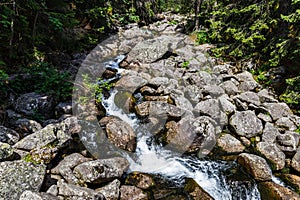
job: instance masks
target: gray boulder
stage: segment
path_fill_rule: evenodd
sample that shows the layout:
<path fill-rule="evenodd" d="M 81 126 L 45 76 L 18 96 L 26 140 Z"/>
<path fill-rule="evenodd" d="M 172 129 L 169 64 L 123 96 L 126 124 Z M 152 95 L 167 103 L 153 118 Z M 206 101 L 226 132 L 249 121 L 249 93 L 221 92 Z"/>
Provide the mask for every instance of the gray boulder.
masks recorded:
<path fill-rule="evenodd" d="M 249 91 L 245 92 L 244 92 L 239 95 L 238 95 L 234 98 L 237 98 L 243 102 L 247 102 L 245 103 L 249 104 L 251 103 L 258 106 L 260 105 L 260 100 L 257 94 L 253 92 Z"/>
<path fill-rule="evenodd" d="M 147 200 L 148 198 L 146 194 L 140 189 L 134 186 L 124 185 L 122 185 L 120 189 L 120 200 Z"/>
<path fill-rule="evenodd" d="M 226 94 L 231 95 L 235 95 L 239 93 L 240 92 L 239 89 L 236 84 L 232 81 L 228 80 L 229 81 L 224 81 L 220 86 L 224 89 Z"/>
<path fill-rule="evenodd" d="M 42 128 L 41 124 L 33 120 L 25 119 L 27 118 L 22 118 L 17 120 L 14 125 L 16 131 L 21 132 L 23 137 L 33 133 L 42 129 Z"/>
<path fill-rule="evenodd" d="M 298 172 L 300 172 L 300 147 L 298 147 L 296 154 L 293 156 L 291 165 L 293 169 L 297 171 Z"/>
<path fill-rule="evenodd" d="M 120 195 L 120 188 L 121 182 L 117 179 L 115 179 L 115 180 L 104 186 L 100 188 L 96 189 L 96 192 L 98 192 L 102 193 L 106 200 L 118 200 Z"/>
<path fill-rule="evenodd" d="M 237 160 L 238 163 L 245 168 L 247 172 L 253 176 L 255 180 L 260 181 L 266 181 L 271 180 L 272 176 L 272 172 L 265 159 L 256 155 L 245 153 L 241 153 L 243 154 L 240 154 Z"/>
<path fill-rule="evenodd" d="M 8 162 L 1 162 L 0 165 L 0 197 L 4 197 L 8 199 L 18 199 L 24 191 L 29 190 L 37 192 L 39 191 L 43 182 L 46 171 L 46 165 L 38 165 L 20 160 L 18 161 Z"/>
<path fill-rule="evenodd" d="M 58 193 L 61 198 L 62 196 L 62 199 L 75 200 L 105 200 L 105 198 L 100 192 L 96 192 L 96 191 L 89 188 L 81 187 L 76 185 L 70 184 L 65 183 L 63 180 L 59 180 L 57 184 L 59 193 Z"/>
<path fill-rule="evenodd" d="M 128 62 L 137 61 L 143 63 L 151 63 L 156 61 L 161 58 L 168 52 L 173 52 L 173 51 L 177 46 L 184 38 L 174 36 L 170 35 L 162 35 L 162 36 L 152 39 L 146 40 L 137 44 L 129 53 L 127 59 Z"/>
<path fill-rule="evenodd" d="M 225 134 L 218 138 L 217 145 L 223 151 L 224 151 L 229 154 L 234 153 L 240 153 L 244 151 L 245 147 L 240 141 L 231 135 L 229 134 Z"/>
<path fill-rule="evenodd" d="M 114 145 L 124 150 L 130 151 L 133 152 L 136 150 L 136 143 L 137 143 L 136 139 L 136 135 L 131 126 L 127 123 L 123 121 L 117 120 L 111 120 L 106 126 L 106 130 L 108 138 Z"/>
<path fill-rule="evenodd" d="M 51 173 L 54 174 L 58 174 L 62 175 L 67 182 L 72 184 L 76 184 L 78 183 L 78 179 L 76 177 L 73 173 L 73 169 L 78 165 L 80 164 L 91 160 L 90 158 L 86 158 L 80 154 L 78 153 L 73 153 L 73 154 L 66 156 L 55 168 L 51 169 Z"/>
<path fill-rule="evenodd" d="M 280 170 L 284 168 L 285 164 L 285 155 L 275 144 L 271 144 L 266 142 L 259 142 L 256 147 L 256 148 L 260 154 L 261 154 L 270 162 L 273 169 L 276 170 Z"/>
<path fill-rule="evenodd" d="M 123 175 L 124 172 L 128 169 L 129 165 L 128 161 L 126 159 L 119 157 L 114 157 L 116 158 L 105 159 L 101 159 L 82 163 L 75 167 L 73 171 L 76 177 L 83 182 L 88 183 L 95 184 L 108 182 L 114 179 L 119 178 Z"/>
<path fill-rule="evenodd" d="M 16 112 L 21 113 L 27 116 L 35 117 L 38 114 L 40 114 L 42 119 L 48 119 L 53 117 L 54 113 L 54 108 L 55 104 L 54 100 L 55 99 L 50 96 L 38 94 L 33 92 L 34 93 L 27 93 L 22 95 L 18 98 L 14 104 L 14 108 Z"/>
<path fill-rule="evenodd" d="M 207 99 L 209 100 L 202 101 L 198 103 L 195 107 L 193 111 L 195 114 L 195 116 L 199 116 L 203 115 L 208 116 L 215 120 L 220 120 L 222 116 L 222 110 L 220 106 L 219 101 L 215 99 Z"/>
<path fill-rule="evenodd" d="M 24 191 L 20 197 L 20 199 L 18 200 L 58 200 L 60 199 L 56 196 L 51 195 L 51 194 L 35 192 L 27 190 L 28 191 Z"/>
<path fill-rule="evenodd" d="M 125 75 L 127 76 L 122 76 L 122 78 L 116 83 L 115 87 L 119 90 L 126 91 L 132 93 L 136 90 L 143 86 L 147 83 L 147 80 L 139 76 L 135 75 Z"/>
<path fill-rule="evenodd" d="M 248 138 L 250 138 L 257 135 L 261 133 L 263 129 L 263 126 L 261 120 L 258 119 L 253 111 L 242 111 L 240 112 L 236 112 L 230 119 L 230 125 L 239 136 L 244 136 Z"/>
<path fill-rule="evenodd" d="M 282 103 L 264 103 L 263 106 L 269 113 L 274 121 L 275 121 L 283 117 L 289 117 L 287 116 L 292 115 L 292 113 L 290 109 L 287 105 L 288 104 Z"/>
<path fill-rule="evenodd" d="M 284 130 L 294 131 L 298 128 L 297 127 L 288 117 L 281 117 L 281 118 L 277 120 L 275 124 L 279 129 Z"/>
<path fill-rule="evenodd" d="M 281 134 L 277 128 L 271 123 L 267 122 L 265 125 L 265 127 L 263 131 L 262 137 L 262 141 L 265 142 L 272 143 L 276 142 L 276 140 L 277 136 Z"/>

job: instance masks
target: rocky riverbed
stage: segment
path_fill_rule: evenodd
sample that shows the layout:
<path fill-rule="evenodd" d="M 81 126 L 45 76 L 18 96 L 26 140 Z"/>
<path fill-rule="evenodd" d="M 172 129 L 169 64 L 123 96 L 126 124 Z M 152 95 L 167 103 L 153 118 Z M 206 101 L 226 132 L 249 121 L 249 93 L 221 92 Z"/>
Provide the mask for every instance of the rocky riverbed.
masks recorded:
<path fill-rule="evenodd" d="M 229 64 L 218 61 L 207 54 L 212 45 L 195 45 L 191 37 L 178 33 L 178 26 L 170 22 L 176 20 L 184 23 L 185 19 L 179 16 L 170 17 L 143 28 L 132 25 L 101 43 L 86 57 L 77 73 L 73 98 L 73 102 L 65 102 L 55 103 L 53 97 L 32 92 L 24 94 L 15 99 L 10 108 L 6 110 L 4 126 L 0 126 L 0 199 L 107 199 L 111 200 L 158 199 L 210 199 L 217 198 L 207 191 L 193 178 L 186 177 L 182 184 L 178 185 L 162 175 L 132 170 L 132 160 L 138 160 L 136 153 L 140 151 L 141 127 L 151 133 L 149 137 L 152 143 L 183 156 L 191 155 L 199 159 L 207 158 L 235 163 L 237 172 L 230 172 L 245 179 L 235 182 L 237 187 L 253 180 L 258 187 L 259 197 L 250 195 L 249 199 L 300 199 L 298 194 L 300 187 L 300 157 L 299 136 L 300 117 L 295 115 L 285 103 L 279 102 L 274 94 L 257 83 L 249 72 L 240 70 Z M 96 84 L 102 84 L 104 79 L 111 87 L 105 86 L 101 100 L 95 102 L 95 91 L 90 88 Z M 119 115 L 113 113 L 105 103 L 114 94 L 113 102 L 123 114 Z M 126 55 L 116 62 L 120 67 L 109 63 L 120 55 Z M 132 124 L 122 116 L 127 116 L 131 120 L 138 121 Z M 275 176 L 279 177 L 284 183 L 273 180 Z M 42 116 L 42 120 L 35 120 L 37 115 Z M 149 162 L 150 168 L 158 164 Z M 236 199 L 235 195 L 227 199 Z M 137 129 L 136 124 L 142 126 Z"/>

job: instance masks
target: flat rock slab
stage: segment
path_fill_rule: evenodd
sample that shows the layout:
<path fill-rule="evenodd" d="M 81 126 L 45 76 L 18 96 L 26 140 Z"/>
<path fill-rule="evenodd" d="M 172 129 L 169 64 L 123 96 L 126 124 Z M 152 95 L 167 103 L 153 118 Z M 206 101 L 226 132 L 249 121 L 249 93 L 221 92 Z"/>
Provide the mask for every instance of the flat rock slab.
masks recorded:
<path fill-rule="evenodd" d="M 46 165 L 39 165 L 19 160 L 21 161 L 5 162 L 1 162 L 0 165 L 0 197 L 6 197 L 6 199 L 19 199 L 20 196 L 24 191 L 29 190 L 37 192 L 39 191 L 44 179 L 46 172 Z"/>

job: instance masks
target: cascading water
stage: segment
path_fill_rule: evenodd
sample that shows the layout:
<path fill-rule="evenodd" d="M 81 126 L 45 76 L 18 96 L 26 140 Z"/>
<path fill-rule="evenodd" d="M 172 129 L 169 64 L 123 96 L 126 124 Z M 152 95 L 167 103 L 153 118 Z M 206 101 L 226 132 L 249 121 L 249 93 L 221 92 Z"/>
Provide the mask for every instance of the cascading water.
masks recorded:
<path fill-rule="evenodd" d="M 117 107 L 114 100 L 117 90 L 113 89 L 111 92 L 110 97 L 102 101 L 108 115 L 115 116 L 128 123 L 133 128 L 137 135 L 137 148 L 135 153 L 131 155 L 125 153 L 124 155 L 130 163 L 130 167 L 129 171 L 136 171 L 155 174 L 159 174 L 173 181 L 178 184 L 181 184 L 185 178 L 192 178 L 215 199 L 226 200 L 236 199 L 255 200 L 261 199 L 257 186 L 253 180 L 244 181 L 231 179 L 229 177 L 230 171 L 237 168 L 237 164 L 233 162 L 220 161 L 216 161 L 208 159 L 200 159 L 195 156 L 182 156 L 175 152 L 166 149 L 161 145 L 157 144 L 151 140 L 153 135 L 145 128 L 134 113 L 128 114 L 124 113 L 122 109 Z M 117 74 L 119 76 L 122 69 L 118 69 L 118 65 L 125 56 L 119 56 L 116 61 L 108 63 L 108 66 L 119 70 Z"/>

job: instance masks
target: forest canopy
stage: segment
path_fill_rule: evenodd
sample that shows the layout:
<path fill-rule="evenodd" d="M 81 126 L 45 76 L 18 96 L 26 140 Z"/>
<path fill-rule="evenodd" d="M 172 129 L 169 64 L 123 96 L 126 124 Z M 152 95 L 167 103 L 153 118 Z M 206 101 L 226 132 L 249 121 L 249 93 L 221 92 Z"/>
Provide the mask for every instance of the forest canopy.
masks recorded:
<path fill-rule="evenodd" d="M 206 43 L 211 43 L 217 46 L 211 53 L 215 56 L 236 63 L 248 61 L 254 62 L 256 67 L 249 69 L 260 82 L 277 89 L 282 99 L 294 107 L 296 111 L 299 110 L 300 92 L 299 64 L 300 60 L 299 30 L 300 26 L 300 0 L 258 0 L 240 1 L 224 0 L 220 1 L 214 0 L 195 0 L 191 1 L 185 0 L 116 0 L 112 1 L 96 0 L 89 1 L 79 0 L 1 0 L 0 8 L 0 86 L 6 88 L 9 74 L 26 71 L 32 66 L 42 71 L 51 69 L 55 70 L 60 67 L 52 63 L 49 55 L 54 52 L 72 53 L 77 52 L 89 51 L 106 37 L 113 33 L 117 32 L 118 28 L 130 23 L 137 23 L 145 25 L 157 20 L 157 14 L 168 11 L 188 15 L 192 24 L 186 26 L 187 33 L 196 34 L 197 38 L 197 44 Z M 283 69 L 284 73 L 276 73 Z"/>

